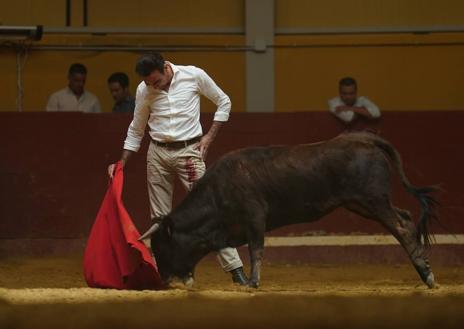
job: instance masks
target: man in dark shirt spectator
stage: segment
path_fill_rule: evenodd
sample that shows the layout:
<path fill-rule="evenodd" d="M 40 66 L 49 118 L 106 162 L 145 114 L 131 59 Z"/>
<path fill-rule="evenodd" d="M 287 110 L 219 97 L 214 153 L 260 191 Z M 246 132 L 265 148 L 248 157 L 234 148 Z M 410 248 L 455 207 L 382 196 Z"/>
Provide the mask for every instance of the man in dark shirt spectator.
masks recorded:
<path fill-rule="evenodd" d="M 114 72 L 108 79 L 108 86 L 111 94 L 115 102 L 113 107 L 112 112 L 120 112 L 118 113 L 127 112 L 133 112 L 135 107 L 135 98 L 130 94 L 129 87 L 129 80 L 128 76 L 124 73 L 120 72 Z"/>

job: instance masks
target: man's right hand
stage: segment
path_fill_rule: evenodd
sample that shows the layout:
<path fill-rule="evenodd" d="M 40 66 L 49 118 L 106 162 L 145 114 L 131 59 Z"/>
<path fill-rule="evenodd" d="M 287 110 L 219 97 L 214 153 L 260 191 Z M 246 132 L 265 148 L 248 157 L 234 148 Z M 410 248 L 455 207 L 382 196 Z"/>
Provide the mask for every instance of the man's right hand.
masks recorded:
<path fill-rule="evenodd" d="M 132 151 L 126 150 L 124 149 L 122 153 L 121 160 L 120 159 L 123 169 L 128 160 L 134 152 Z M 110 164 L 108 167 L 108 175 L 111 180 L 114 176 L 114 173 L 116 166 L 117 163 L 113 163 L 115 164 Z"/>
<path fill-rule="evenodd" d="M 114 176 L 114 173 L 116 166 L 115 162 L 114 164 L 110 164 L 108 167 L 108 175 L 111 180 Z"/>

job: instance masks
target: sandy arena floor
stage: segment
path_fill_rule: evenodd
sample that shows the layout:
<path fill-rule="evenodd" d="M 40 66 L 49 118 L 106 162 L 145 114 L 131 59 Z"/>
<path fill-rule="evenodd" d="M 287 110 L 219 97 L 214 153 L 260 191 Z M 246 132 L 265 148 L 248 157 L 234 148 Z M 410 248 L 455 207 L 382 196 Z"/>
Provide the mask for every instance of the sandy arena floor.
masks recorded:
<path fill-rule="evenodd" d="M 388 266 L 366 265 L 351 266 L 267 264 L 263 267 L 261 287 L 257 290 L 238 287 L 232 284 L 229 277 L 221 271 L 218 264 L 210 260 L 203 261 L 197 269 L 194 289 L 175 289 L 164 291 L 125 291 L 94 289 L 87 288 L 82 276 L 81 257 L 22 259 L 0 260 L 0 328 L 131 328 L 238 328 L 388 328 L 392 327 L 417 328 L 463 328 L 464 318 L 464 267 L 435 267 L 434 273 L 440 285 L 439 289 L 426 289 L 411 265 Z"/>

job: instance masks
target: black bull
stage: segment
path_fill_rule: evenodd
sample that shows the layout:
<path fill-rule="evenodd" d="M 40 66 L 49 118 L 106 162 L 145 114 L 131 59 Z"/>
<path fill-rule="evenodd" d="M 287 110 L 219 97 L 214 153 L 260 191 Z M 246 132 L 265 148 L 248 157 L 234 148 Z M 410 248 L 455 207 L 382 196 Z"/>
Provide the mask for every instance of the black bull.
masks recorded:
<path fill-rule="evenodd" d="M 278 146 L 246 148 L 226 154 L 214 164 L 196 184 L 192 190 L 178 207 L 151 227 L 142 238 L 151 237 L 151 245 L 162 278 L 167 281 L 175 276 L 191 283 L 196 264 L 208 253 L 227 247 L 235 247 L 248 244 L 251 264 L 250 286 L 258 287 L 260 279 L 260 270 L 263 254 L 265 232 L 290 224 L 315 221 L 339 207 L 343 207 L 362 216 L 379 222 L 396 238 L 407 253 L 421 278 L 430 287 L 434 287 L 434 277 L 426 257 L 426 250 L 429 245 L 428 221 L 432 218 L 438 219 L 433 211 L 436 202 L 428 193 L 434 191 L 435 187 L 416 187 L 410 183 L 404 173 L 400 156 L 391 144 L 376 135 L 365 132 L 344 134 L 325 142 L 293 146 Z M 421 214 L 416 227 L 408 211 L 395 207 L 391 202 L 390 163 L 396 170 L 405 189 L 417 198 L 421 207 Z"/>

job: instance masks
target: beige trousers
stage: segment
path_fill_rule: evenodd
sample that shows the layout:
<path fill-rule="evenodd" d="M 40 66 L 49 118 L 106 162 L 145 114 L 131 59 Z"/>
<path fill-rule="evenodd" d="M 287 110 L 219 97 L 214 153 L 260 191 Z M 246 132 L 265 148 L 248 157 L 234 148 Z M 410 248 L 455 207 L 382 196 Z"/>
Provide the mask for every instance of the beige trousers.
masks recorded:
<path fill-rule="evenodd" d="M 172 149 L 156 145 L 151 142 L 147 154 L 147 177 L 150 206 L 151 218 L 153 218 L 168 214 L 171 210 L 175 177 L 177 176 L 187 191 L 191 190 L 193 183 L 202 177 L 205 171 L 205 164 L 201 157 L 198 148 L 198 143 L 193 144 L 181 149 Z M 218 258 L 223 270 L 227 272 L 243 266 L 242 262 L 235 248 L 224 248 L 219 251 Z"/>

